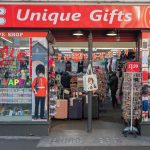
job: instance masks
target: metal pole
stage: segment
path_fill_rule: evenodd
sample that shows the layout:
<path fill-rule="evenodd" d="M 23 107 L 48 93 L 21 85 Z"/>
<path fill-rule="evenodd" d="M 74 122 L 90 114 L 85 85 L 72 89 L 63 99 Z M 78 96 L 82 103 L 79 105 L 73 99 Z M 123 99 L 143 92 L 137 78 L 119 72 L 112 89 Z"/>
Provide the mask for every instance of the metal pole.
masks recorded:
<path fill-rule="evenodd" d="M 92 132 L 92 92 L 88 92 L 88 121 L 87 128 L 87 132 Z M 90 30 L 88 38 L 88 64 L 91 64 L 92 66 L 92 55 L 93 41 L 92 33 Z"/>
<path fill-rule="evenodd" d="M 51 120 L 49 114 L 49 41 L 47 41 L 48 46 L 47 57 L 47 114 L 48 112 L 47 116 L 47 120 L 50 121 Z"/>
<path fill-rule="evenodd" d="M 136 61 L 139 61 L 140 57 L 140 46 L 141 48 L 140 43 L 140 36 L 139 34 L 136 42 L 136 50 L 137 48 L 136 57 Z"/>

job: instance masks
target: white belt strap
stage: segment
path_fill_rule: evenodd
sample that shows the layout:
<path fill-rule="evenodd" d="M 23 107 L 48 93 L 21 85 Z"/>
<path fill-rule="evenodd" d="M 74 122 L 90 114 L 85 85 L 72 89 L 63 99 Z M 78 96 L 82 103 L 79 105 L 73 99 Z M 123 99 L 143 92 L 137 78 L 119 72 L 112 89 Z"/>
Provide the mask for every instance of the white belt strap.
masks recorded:
<path fill-rule="evenodd" d="M 46 87 L 41 87 L 43 86 L 37 88 L 43 89 Z"/>

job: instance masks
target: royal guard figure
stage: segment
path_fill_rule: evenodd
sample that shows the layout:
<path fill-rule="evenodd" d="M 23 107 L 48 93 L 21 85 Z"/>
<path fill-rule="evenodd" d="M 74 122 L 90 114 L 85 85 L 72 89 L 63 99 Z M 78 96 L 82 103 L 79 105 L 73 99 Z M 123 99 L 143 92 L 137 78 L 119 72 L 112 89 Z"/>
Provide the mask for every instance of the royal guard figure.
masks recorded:
<path fill-rule="evenodd" d="M 40 119 L 44 119 L 45 105 L 45 100 L 47 93 L 47 81 L 45 77 L 44 76 L 45 72 L 45 68 L 42 64 L 38 64 L 40 65 L 37 65 L 36 69 L 36 73 L 37 77 L 33 80 L 32 85 L 32 89 L 34 93 L 35 97 L 35 108 L 34 119 L 38 119 L 39 115 L 38 117 L 39 104 L 40 106 Z"/>

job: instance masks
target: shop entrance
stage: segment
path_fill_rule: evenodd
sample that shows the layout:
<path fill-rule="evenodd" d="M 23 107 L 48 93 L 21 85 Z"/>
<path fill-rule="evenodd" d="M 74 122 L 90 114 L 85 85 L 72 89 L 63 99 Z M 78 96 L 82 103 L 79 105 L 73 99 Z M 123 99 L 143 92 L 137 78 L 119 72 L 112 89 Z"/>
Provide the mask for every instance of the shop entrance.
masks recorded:
<path fill-rule="evenodd" d="M 49 99 L 51 120 L 50 131 L 67 130 L 87 130 L 88 105 L 88 101 L 87 94 L 83 89 L 83 75 L 86 73 L 88 64 L 88 40 L 87 36 L 88 31 L 83 30 L 84 36 L 73 36 L 73 30 L 53 30 L 52 32 L 56 40 L 54 47 L 55 51 L 55 55 L 50 56 L 50 60 L 54 60 L 55 66 L 53 70 L 56 75 L 55 81 L 55 85 L 57 90 L 57 99 L 54 90 L 49 92 L 55 95 Z M 138 38 L 139 31 L 121 31 L 115 30 L 118 34 L 115 36 L 106 36 L 107 30 L 93 30 L 93 45 L 92 58 L 93 72 L 97 74 L 98 82 L 98 90 L 93 92 L 92 101 L 92 123 L 93 129 L 100 129 L 107 126 L 108 127 L 117 126 L 119 131 L 123 129 L 124 121 L 122 115 L 122 94 L 123 74 L 126 69 L 126 63 L 129 61 L 135 61 L 139 58 L 138 43 Z M 112 103 L 112 98 L 114 102 L 114 97 L 112 97 L 111 86 L 116 87 L 117 84 L 115 98 L 116 96 L 116 103 Z M 112 73 L 116 73 L 117 79 L 116 83 L 113 82 L 114 85 L 111 85 L 110 77 Z M 54 73 L 50 72 L 50 81 L 52 81 Z M 50 64 L 50 68 L 52 69 L 53 64 Z"/>

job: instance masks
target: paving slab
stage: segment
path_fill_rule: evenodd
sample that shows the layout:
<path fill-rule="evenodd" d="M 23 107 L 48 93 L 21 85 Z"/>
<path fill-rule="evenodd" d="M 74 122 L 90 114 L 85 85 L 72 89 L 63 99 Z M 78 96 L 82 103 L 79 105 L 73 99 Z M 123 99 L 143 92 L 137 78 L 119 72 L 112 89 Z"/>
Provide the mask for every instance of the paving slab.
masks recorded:
<path fill-rule="evenodd" d="M 132 135 L 128 135 L 126 138 L 122 133 L 122 131 L 124 127 L 122 124 L 117 123 L 113 123 L 101 121 L 97 121 L 96 124 L 93 125 L 97 127 L 96 129 L 95 127 L 91 133 L 87 133 L 85 129 L 82 128 L 82 123 L 81 125 L 81 129 L 74 130 L 65 128 L 65 124 L 61 124 L 54 127 L 50 133 L 51 134 L 47 137 L 45 137 L 41 138 L 37 146 L 40 147 L 81 147 L 96 146 L 94 147 L 101 146 L 150 146 L 150 137 L 137 136 L 136 138 Z"/>

